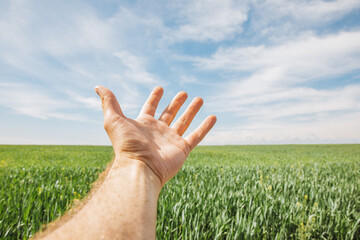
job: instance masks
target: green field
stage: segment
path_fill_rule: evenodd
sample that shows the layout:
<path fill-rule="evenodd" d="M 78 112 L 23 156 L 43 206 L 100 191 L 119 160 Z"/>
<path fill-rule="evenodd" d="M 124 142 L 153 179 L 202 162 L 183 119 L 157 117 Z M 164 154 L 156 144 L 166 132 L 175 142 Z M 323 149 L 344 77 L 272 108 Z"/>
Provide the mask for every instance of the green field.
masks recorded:
<path fill-rule="evenodd" d="M 160 196 L 158 206 L 157 239 L 360 239 L 360 145 L 289 145 L 287 146 L 240 146 L 198 147 L 191 154 L 182 170 L 163 189 Z M 72 204 L 86 195 L 99 174 L 112 158 L 112 148 L 96 146 L 10 146 L 0 145 L 0 239 L 28 239 L 45 224 L 62 215 Z"/>

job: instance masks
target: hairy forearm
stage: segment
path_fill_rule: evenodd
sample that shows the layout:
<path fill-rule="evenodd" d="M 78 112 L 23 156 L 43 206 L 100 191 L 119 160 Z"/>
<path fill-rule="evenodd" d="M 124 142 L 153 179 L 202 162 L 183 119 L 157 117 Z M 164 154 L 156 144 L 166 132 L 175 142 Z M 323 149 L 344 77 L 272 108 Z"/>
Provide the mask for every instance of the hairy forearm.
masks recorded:
<path fill-rule="evenodd" d="M 46 234 L 43 239 L 155 239 L 156 217 L 157 200 L 161 189 L 161 184 L 158 178 L 143 162 L 130 159 L 115 159 L 104 181 L 88 202 L 80 210 L 64 223 L 51 232 Z"/>

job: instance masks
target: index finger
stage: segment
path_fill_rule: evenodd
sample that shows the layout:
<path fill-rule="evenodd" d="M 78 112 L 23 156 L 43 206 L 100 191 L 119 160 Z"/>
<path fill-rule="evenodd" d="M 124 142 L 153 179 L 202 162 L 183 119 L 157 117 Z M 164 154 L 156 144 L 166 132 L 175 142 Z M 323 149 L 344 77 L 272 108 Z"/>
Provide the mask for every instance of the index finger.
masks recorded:
<path fill-rule="evenodd" d="M 150 115 L 154 117 L 157 107 L 161 98 L 163 94 L 163 88 L 161 87 L 156 87 L 152 92 L 144 104 L 140 113 L 140 115 L 145 114 L 146 114 Z"/>

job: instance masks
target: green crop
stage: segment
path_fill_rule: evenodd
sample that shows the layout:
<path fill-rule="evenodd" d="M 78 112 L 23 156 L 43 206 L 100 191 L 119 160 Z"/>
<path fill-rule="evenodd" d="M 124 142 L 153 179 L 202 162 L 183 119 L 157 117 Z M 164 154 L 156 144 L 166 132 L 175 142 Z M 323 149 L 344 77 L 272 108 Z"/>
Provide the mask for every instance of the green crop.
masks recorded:
<path fill-rule="evenodd" d="M 240 146 L 198 147 L 191 154 L 183 169 L 171 180 L 165 186 L 160 194 L 158 206 L 157 239 L 360 239 L 360 145 L 290 145 L 288 146 Z M 63 214 L 75 203 L 86 195 L 99 174 L 103 171 L 113 155 L 111 147 L 85 146 L 0 146 L 0 239 L 26 239 L 32 236 L 45 224 L 54 220 Z"/>

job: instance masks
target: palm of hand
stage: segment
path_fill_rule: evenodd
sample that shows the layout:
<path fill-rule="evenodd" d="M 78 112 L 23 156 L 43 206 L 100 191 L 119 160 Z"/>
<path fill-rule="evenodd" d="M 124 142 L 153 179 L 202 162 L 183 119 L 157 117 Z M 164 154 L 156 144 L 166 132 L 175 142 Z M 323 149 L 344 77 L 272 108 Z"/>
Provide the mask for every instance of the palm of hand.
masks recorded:
<path fill-rule="evenodd" d="M 157 120 L 151 116 L 145 115 L 135 120 L 129 119 L 122 123 L 118 123 L 118 127 L 113 134 L 119 138 L 114 140 L 114 150 L 117 155 L 124 157 L 142 161 L 146 163 L 161 180 L 165 182 L 175 175 L 185 161 L 190 151 L 190 147 L 186 141 L 182 138 L 172 129 L 167 125 L 162 122 Z"/>
<path fill-rule="evenodd" d="M 138 118 L 134 120 L 125 117 L 114 95 L 107 89 L 103 87 L 97 87 L 96 89 L 102 100 L 102 105 L 104 113 L 104 126 L 113 144 L 115 154 L 117 158 L 128 158 L 144 162 L 159 178 L 163 185 L 176 174 L 181 168 L 190 152 L 203 138 L 216 122 L 216 116 L 210 116 L 191 134 L 185 139 L 181 137 L 202 105 L 202 99 L 196 97 L 188 108 L 175 124 L 171 128 L 170 125 L 176 114 L 187 98 L 187 94 L 183 92 L 179 93 L 168 106 L 158 120 L 153 117 L 163 92 L 162 88 L 157 88 L 153 91 L 144 105 Z"/>

